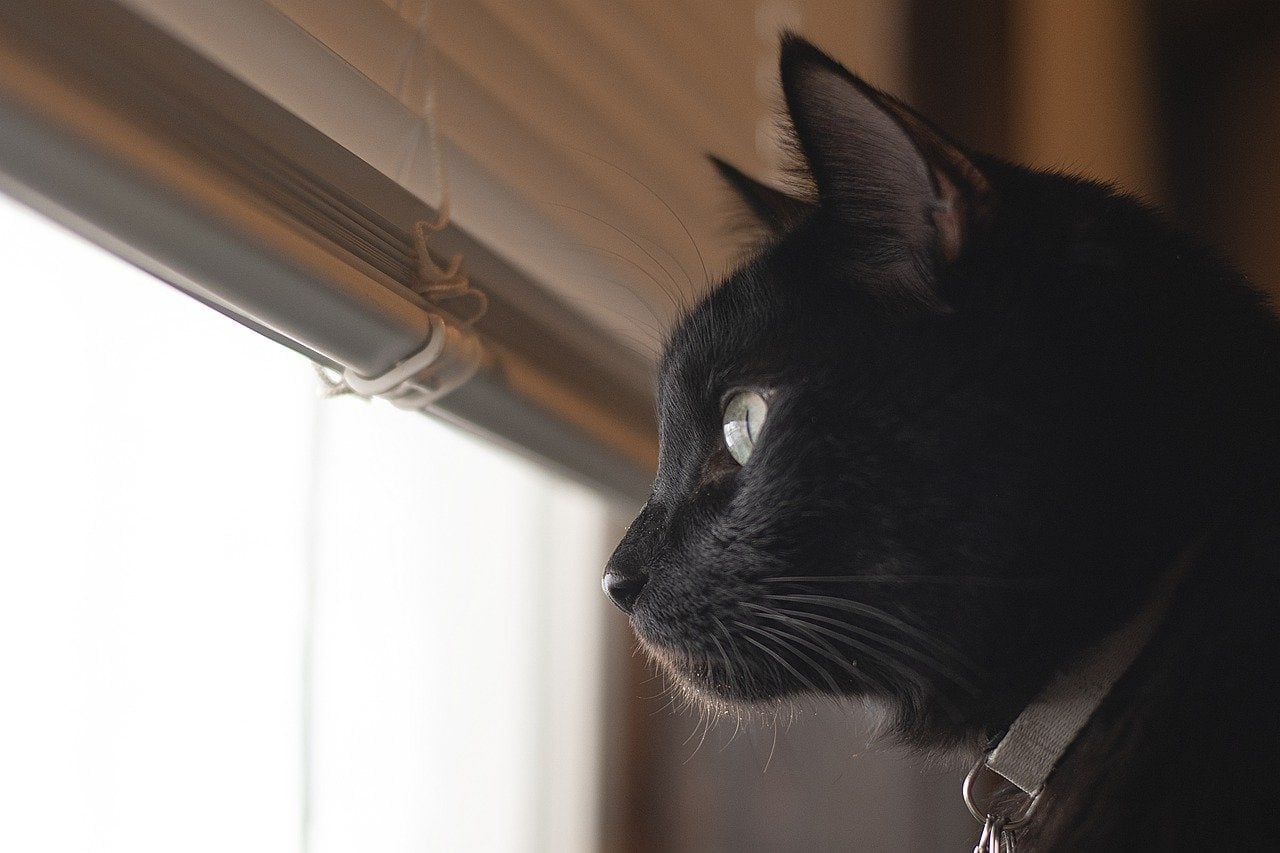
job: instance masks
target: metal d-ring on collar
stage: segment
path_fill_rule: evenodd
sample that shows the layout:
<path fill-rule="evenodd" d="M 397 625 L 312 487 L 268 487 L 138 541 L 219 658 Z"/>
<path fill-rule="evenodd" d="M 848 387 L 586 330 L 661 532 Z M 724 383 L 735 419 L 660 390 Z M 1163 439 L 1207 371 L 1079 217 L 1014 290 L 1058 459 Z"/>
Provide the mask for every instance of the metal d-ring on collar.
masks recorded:
<path fill-rule="evenodd" d="M 1203 538 L 1180 559 L 1158 585 L 1157 592 L 1135 617 L 1089 652 L 1076 665 L 1058 674 L 1013 722 L 998 743 L 983 755 L 968 773 L 961 789 L 966 805 L 984 828 L 974 853 L 1011 853 L 1015 845 L 1015 832 L 1029 821 L 1041 798 L 1048 777 L 1064 753 L 1117 682 L 1131 666 L 1156 629 L 1174 589 L 1204 542 Z M 973 789 L 975 780 L 984 769 L 1013 784 L 1026 798 L 1025 804 L 1008 814 L 996 814 L 974 802 Z"/>
<path fill-rule="evenodd" d="M 992 821 L 998 820 L 1005 831 L 1013 831 L 1026 824 L 1039 803 L 1043 788 L 1031 794 L 1024 791 L 1025 800 L 1015 809 L 1006 814 L 994 815 L 992 808 L 980 806 L 974 799 L 973 785 L 976 778 L 983 769 L 989 770 L 985 756 L 970 769 L 962 785 L 962 792 L 965 804 L 972 815 L 981 823 L 987 824 Z"/>
<path fill-rule="evenodd" d="M 1039 803 L 1041 790 L 1029 795 L 1024 803 L 1008 814 L 996 814 L 992 808 L 979 806 L 975 801 L 973 791 L 974 780 L 983 769 L 989 769 L 984 755 L 967 774 L 962 787 L 964 801 L 970 812 L 983 826 L 981 834 L 974 848 L 974 853 L 1016 853 L 1016 838 L 1015 831 L 1027 823 Z"/>

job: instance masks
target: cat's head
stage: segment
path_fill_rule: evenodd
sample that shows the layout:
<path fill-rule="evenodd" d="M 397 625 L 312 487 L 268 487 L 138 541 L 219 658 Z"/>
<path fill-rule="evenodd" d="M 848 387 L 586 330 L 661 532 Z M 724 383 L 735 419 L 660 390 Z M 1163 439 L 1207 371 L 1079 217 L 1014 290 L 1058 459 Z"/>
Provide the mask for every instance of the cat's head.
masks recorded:
<path fill-rule="evenodd" d="M 901 103 L 872 88 L 805 41 L 784 38 L 781 69 L 786 105 L 811 190 L 795 198 L 719 166 L 773 237 L 684 318 L 668 342 L 659 373 L 660 464 L 652 495 L 608 564 L 605 584 L 650 652 L 688 691 L 714 706 L 756 707 L 798 693 L 877 697 L 896 709 L 904 734 L 923 742 L 953 742 L 1009 719 L 1057 665 L 1125 618 L 1168 556 L 1169 528 L 1191 510 L 1150 492 L 1182 489 L 1187 467 L 1169 464 L 1186 436 L 1171 419 L 1177 393 L 1159 379 L 1179 344 L 1154 302 L 1161 280 L 1177 290 L 1187 247 L 1141 205 L 1090 182 L 1026 170 L 965 151 Z"/>

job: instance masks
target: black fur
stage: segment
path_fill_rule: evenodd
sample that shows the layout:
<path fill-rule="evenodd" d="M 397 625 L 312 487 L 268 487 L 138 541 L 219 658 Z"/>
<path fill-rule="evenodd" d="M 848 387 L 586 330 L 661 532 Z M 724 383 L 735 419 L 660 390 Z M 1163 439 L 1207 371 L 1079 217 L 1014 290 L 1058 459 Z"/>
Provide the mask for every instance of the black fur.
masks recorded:
<path fill-rule="evenodd" d="M 868 86 L 805 42 L 790 36 L 783 45 L 783 89 L 818 202 L 802 201 L 768 225 L 778 236 L 687 315 L 670 338 L 659 373 L 661 463 L 652 496 L 610 561 L 608 572 L 631 583 L 625 604 L 644 646 L 691 692 L 713 707 L 766 707 L 784 697 L 809 693 L 870 697 L 892 707 L 900 739 L 929 749 L 970 745 L 1005 727 L 1052 676 L 1136 612 L 1180 556 L 1193 562 L 1156 636 L 1051 777 L 1043 809 L 1023 835 L 1023 849 L 1210 849 L 1277 838 L 1280 690 L 1280 327 L 1264 300 L 1238 274 L 1138 202 L 1095 183 L 1026 169 L 963 151 L 907 108 Z M 774 395 L 760 444 L 745 467 L 727 455 L 720 428 L 725 397 L 741 387 L 771 389 Z"/>

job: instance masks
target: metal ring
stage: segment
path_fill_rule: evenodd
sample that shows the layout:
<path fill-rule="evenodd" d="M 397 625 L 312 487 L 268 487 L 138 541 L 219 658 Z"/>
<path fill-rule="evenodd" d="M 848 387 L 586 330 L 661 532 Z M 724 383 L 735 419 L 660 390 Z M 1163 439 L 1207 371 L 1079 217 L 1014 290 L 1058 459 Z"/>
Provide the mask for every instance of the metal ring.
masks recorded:
<path fill-rule="evenodd" d="M 974 801 L 972 789 L 974 781 L 981 769 L 987 769 L 1004 780 L 1004 777 L 987 767 L 985 755 L 973 767 L 966 776 L 962 786 L 963 799 L 967 807 L 976 820 L 984 824 L 994 816 L 988 810 L 980 809 Z M 1040 798 L 1040 790 L 1033 794 L 1027 794 L 1028 799 L 1024 808 L 1015 814 L 995 816 L 1003 822 L 1003 829 L 1011 831 L 1025 825 L 1037 806 Z"/>
<path fill-rule="evenodd" d="M 990 821 L 991 827 L 987 842 L 987 849 L 986 853 L 1003 853 L 1002 849 L 1003 845 L 1003 836 L 1006 829 L 1006 822 L 1001 818 L 995 818 Z"/>
<path fill-rule="evenodd" d="M 974 853 L 987 853 L 990 846 L 990 839 L 993 826 L 993 819 L 988 816 L 983 822 L 983 826 L 982 831 L 974 848 Z"/>

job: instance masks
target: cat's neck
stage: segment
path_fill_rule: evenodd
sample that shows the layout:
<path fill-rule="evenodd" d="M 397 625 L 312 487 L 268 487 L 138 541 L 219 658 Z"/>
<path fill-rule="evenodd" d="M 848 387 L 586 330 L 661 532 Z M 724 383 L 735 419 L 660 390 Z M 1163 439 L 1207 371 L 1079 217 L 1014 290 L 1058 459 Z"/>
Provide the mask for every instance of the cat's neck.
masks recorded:
<path fill-rule="evenodd" d="M 1280 714 L 1280 525 L 1280 508 L 1274 496 L 1267 506 L 1230 519 L 1210 539 L 1174 595 L 1162 623 L 1139 658 L 1099 708 L 1051 776 L 1034 822 L 1020 838 L 1021 849 L 1206 849 L 1262 843 L 1280 830 L 1280 816 L 1267 794 L 1270 779 L 1280 762 L 1280 744 L 1267 734 Z"/>

